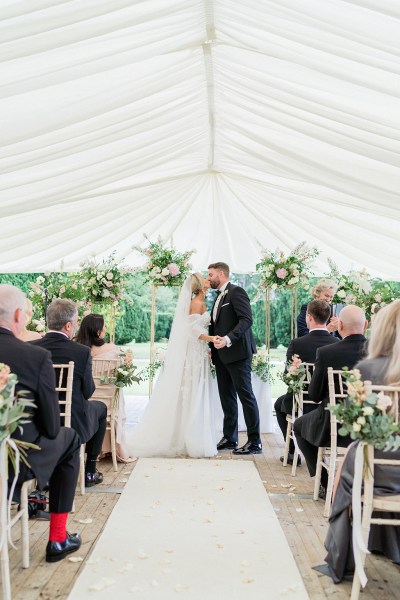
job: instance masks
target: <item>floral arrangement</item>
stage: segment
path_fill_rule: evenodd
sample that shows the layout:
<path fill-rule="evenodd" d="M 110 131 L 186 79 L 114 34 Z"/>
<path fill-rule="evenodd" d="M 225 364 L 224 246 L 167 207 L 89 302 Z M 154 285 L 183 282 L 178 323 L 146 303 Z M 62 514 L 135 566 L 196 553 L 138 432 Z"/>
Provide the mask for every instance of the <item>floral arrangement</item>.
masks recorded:
<path fill-rule="evenodd" d="M 54 299 L 61 298 L 67 298 L 73 300 L 77 303 L 78 307 L 82 309 L 84 305 L 85 290 L 79 280 L 79 275 L 72 273 L 59 273 L 53 272 L 44 274 L 38 276 L 35 282 L 30 283 L 31 290 L 28 294 L 32 302 L 34 314 L 34 316 L 28 328 L 39 332 L 44 331 L 44 319 L 47 307 Z"/>
<path fill-rule="evenodd" d="M 295 287 L 300 285 L 307 289 L 308 287 L 308 280 L 312 273 L 311 268 L 314 260 L 318 255 L 320 251 L 315 247 L 309 249 L 304 241 L 292 250 L 292 251 L 287 257 L 281 250 L 277 249 L 273 252 L 263 249 L 261 261 L 256 266 L 256 271 L 261 275 L 260 286 L 265 289 L 268 288 L 275 289 L 279 287 Z"/>
<path fill-rule="evenodd" d="M 285 371 L 281 374 L 281 378 L 287 386 L 289 392 L 298 393 L 302 390 L 303 383 L 305 379 L 306 375 L 306 370 L 298 354 L 294 354 L 291 361 L 287 361 Z"/>
<path fill-rule="evenodd" d="M 146 281 L 151 283 L 168 286 L 181 285 L 187 277 L 191 268 L 189 261 L 194 251 L 193 250 L 182 253 L 173 248 L 169 248 L 165 247 L 162 239 L 159 235 L 156 242 L 152 242 L 145 236 L 149 243 L 148 247 L 144 249 L 136 245 L 134 249 L 147 258 L 146 264 L 142 267 L 138 269 L 146 274 Z"/>
<path fill-rule="evenodd" d="M 374 281 L 372 290 L 369 295 L 369 299 L 367 312 L 371 315 L 375 313 L 376 309 L 382 308 L 384 306 L 392 302 L 399 297 L 399 293 L 394 290 L 392 286 L 389 282 L 384 282 L 378 279 Z"/>
<path fill-rule="evenodd" d="M 344 370 L 343 376 L 346 380 L 347 384 L 348 399 L 334 406 L 327 407 L 336 417 L 341 426 L 338 432 L 341 436 L 349 436 L 354 440 L 358 439 L 381 450 L 398 450 L 400 446 L 400 424 L 396 424 L 394 417 L 385 413 L 392 405 L 392 399 L 382 392 L 366 394 L 360 372 L 355 369 L 350 371 Z"/>
<path fill-rule="evenodd" d="M 118 388 L 127 387 L 142 380 L 139 375 L 135 373 L 137 367 L 133 363 L 133 356 L 132 351 L 128 350 L 126 351 L 122 351 L 120 355 L 121 359 L 121 365 L 114 370 L 111 376 L 107 376 L 105 375 L 100 377 L 100 384 L 109 384 L 114 385 Z"/>
<path fill-rule="evenodd" d="M 333 303 L 355 304 L 365 310 L 369 304 L 369 296 L 372 290 L 372 285 L 371 278 L 366 270 L 358 271 L 351 271 L 346 274 L 340 274 L 337 265 L 330 259 L 327 260 L 331 270 L 328 277 L 336 281 L 338 286 L 336 293 L 333 299 Z"/>
<path fill-rule="evenodd" d="M 104 259 L 100 262 L 96 262 L 95 257 L 87 259 L 80 264 L 82 268 L 81 272 L 77 274 L 77 283 L 84 291 L 86 304 L 92 304 L 107 303 L 117 307 L 121 300 L 125 299 L 124 292 L 127 284 L 126 280 L 126 276 L 128 269 L 118 263 L 115 256 L 115 251 L 110 256 Z"/>
<path fill-rule="evenodd" d="M 257 353 L 253 355 L 251 366 L 252 372 L 260 378 L 264 382 L 273 383 L 274 379 L 271 368 L 270 358 L 265 348 L 257 348 Z"/>
<path fill-rule="evenodd" d="M 31 416 L 25 409 L 29 407 L 36 407 L 33 402 L 22 397 L 22 393 L 16 396 L 14 390 L 17 383 L 17 376 L 10 372 L 10 367 L 4 363 L 0 363 L 0 445 L 18 429 L 22 432 L 24 424 L 30 422 Z M 13 443 L 17 446 L 20 452 L 21 459 L 28 465 L 26 457 L 26 448 L 39 448 L 35 445 L 21 440 L 13 439 Z M 15 472 L 16 462 L 14 451 L 8 444 L 7 449 L 8 455 L 13 465 Z"/>

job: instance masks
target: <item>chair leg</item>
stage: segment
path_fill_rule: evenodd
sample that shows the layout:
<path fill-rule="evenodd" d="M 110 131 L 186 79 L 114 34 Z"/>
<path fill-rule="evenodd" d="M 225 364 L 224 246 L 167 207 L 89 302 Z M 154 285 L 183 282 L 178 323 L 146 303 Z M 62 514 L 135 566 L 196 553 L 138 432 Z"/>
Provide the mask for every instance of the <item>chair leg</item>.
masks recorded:
<path fill-rule="evenodd" d="M 79 475 L 80 489 L 81 495 L 85 495 L 85 446 L 86 445 L 82 444 L 80 450 L 80 468 Z"/>
<path fill-rule="evenodd" d="M 319 491 L 321 479 L 323 457 L 325 449 L 326 448 L 318 447 L 317 465 L 314 486 L 314 494 L 313 498 L 314 500 L 318 500 L 319 496 Z"/>
<path fill-rule="evenodd" d="M 331 509 L 331 504 L 333 492 L 333 488 L 336 469 L 336 462 L 337 458 L 336 453 L 336 449 L 331 448 L 329 467 L 328 474 L 328 482 L 327 487 L 325 504 L 324 511 L 324 517 L 329 517 Z"/>
<path fill-rule="evenodd" d="M 285 446 L 283 460 L 283 466 L 287 466 L 288 463 L 287 463 L 289 452 L 290 441 L 292 436 L 292 421 L 288 419 L 287 424 L 287 428 L 285 442 Z"/>
<path fill-rule="evenodd" d="M 110 421 L 110 432 L 111 450 L 113 466 L 114 471 L 118 471 L 117 461 L 116 448 L 116 442 L 115 427 L 116 425 L 114 416 L 112 413 Z"/>
<path fill-rule="evenodd" d="M 296 476 L 297 465 L 299 454 L 298 448 L 295 442 L 295 449 L 293 459 L 292 469 L 291 472 L 291 476 L 294 477 Z"/>
<path fill-rule="evenodd" d="M 7 538 L 6 538 L 1 549 L 0 555 L 1 569 L 2 591 L 2 596 L 3 600 L 11 600 L 11 588 L 9 567 L 8 546 L 8 542 Z"/>
<path fill-rule="evenodd" d="M 29 481 L 25 481 L 21 489 L 21 509 L 20 507 L 21 515 L 20 519 L 21 521 L 21 532 L 22 554 L 22 568 L 29 568 L 29 522 L 28 499 L 28 488 L 31 482 Z"/>

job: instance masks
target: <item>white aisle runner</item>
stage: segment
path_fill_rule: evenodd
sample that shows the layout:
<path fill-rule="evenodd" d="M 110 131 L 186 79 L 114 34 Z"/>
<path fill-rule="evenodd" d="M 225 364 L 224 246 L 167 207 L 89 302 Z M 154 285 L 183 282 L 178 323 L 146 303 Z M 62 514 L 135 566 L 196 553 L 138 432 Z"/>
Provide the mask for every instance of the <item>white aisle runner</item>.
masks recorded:
<path fill-rule="evenodd" d="M 70 595 L 69 600 L 111 600 L 139 598 L 154 600 L 165 600 L 181 598 L 185 600 L 247 600 L 251 598 L 270 600 L 289 598 L 298 600 L 309 599 L 285 537 L 253 461 L 225 460 L 148 458 L 139 460 L 90 558 L 80 574 Z"/>

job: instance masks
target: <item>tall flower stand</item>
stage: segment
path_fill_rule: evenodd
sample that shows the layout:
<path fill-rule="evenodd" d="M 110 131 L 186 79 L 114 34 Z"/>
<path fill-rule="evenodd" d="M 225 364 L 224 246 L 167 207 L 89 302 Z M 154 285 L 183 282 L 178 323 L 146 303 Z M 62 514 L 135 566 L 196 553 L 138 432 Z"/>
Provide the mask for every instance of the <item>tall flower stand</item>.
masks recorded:
<path fill-rule="evenodd" d="M 289 289 L 291 292 L 291 300 L 290 319 L 291 339 L 297 337 L 297 325 L 298 303 L 297 287 L 289 286 L 283 286 L 276 288 L 276 290 L 285 289 Z M 265 329 L 266 351 L 268 355 L 270 351 L 271 337 L 271 287 L 266 287 L 266 321 Z"/>
<path fill-rule="evenodd" d="M 152 293 L 151 316 L 151 320 L 150 343 L 150 365 L 154 364 L 155 356 L 155 328 L 156 306 L 156 292 L 158 287 L 177 287 L 179 293 L 181 286 L 179 285 L 168 285 L 158 284 L 152 283 Z M 153 380 L 154 376 L 152 371 L 150 368 L 149 381 L 149 397 L 151 396 L 153 389 Z"/>

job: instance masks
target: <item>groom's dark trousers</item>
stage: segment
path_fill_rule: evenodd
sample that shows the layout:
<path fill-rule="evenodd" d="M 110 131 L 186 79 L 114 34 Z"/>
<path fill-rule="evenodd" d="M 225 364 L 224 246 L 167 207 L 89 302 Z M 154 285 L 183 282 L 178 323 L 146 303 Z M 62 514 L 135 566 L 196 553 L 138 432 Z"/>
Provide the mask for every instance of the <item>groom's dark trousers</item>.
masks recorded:
<path fill-rule="evenodd" d="M 211 314 L 210 335 L 228 336 L 233 345 L 218 350 L 211 344 L 212 359 L 215 366 L 219 391 L 224 417 L 223 434 L 226 439 L 233 442 L 238 442 L 238 416 L 237 395 L 242 404 L 249 442 L 261 443 L 259 427 L 259 415 L 258 406 L 251 386 L 251 368 L 252 356 L 256 352 L 256 348 L 251 328 L 252 322 L 252 316 L 249 298 L 244 290 L 238 286 L 228 283 L 219 303 L 215 320 Z"/>

